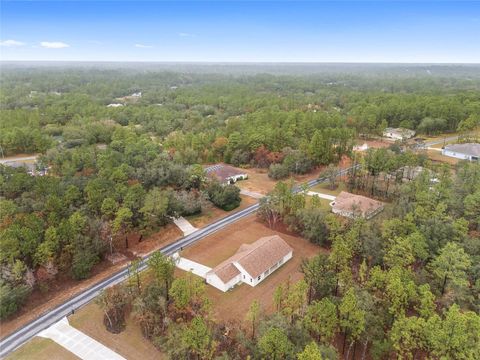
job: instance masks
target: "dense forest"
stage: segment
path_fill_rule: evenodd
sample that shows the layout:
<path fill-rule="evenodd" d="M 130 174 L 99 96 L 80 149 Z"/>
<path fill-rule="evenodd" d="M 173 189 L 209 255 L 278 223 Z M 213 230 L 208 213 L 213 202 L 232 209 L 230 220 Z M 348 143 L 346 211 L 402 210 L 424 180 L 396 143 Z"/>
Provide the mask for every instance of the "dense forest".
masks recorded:
<path fill-rule="evenodd" d="M 398 144 L 388 149 L 370 150 L 363 156 L 354 156 L 351 151 L 358 138 L 376 138 L 388 126 L 414 129 L 422 136 L 452 132 L 466 133 L 480 124 L 480 75 L 477 67 L 380 68 L 309 69 L 281 67 L 275 71 L 260 67 L 255 71 L 246 66 L 218 71 L 207 66 L 179 71 L 172 68 L 104 66 L 40 67 L 28 65 L 4 67 L 0 95 L 0 155 L 39 154 L 36 167 L 49 170 L 47 176 L 30 176 L 25 169 L 0 165 L 0 319 L 12 317 L 35 287 L 48 289 L 48 280 L 62 275 L 75 279 L 88 279 L 94 265 L 116 249 L 128 248 L 127 234 L 133 230 L 145 236 L 160 229 L 175 217 L 200 213 L 207 202 L 228 211 L 240 204 L 239 188 L 206 181 L 202 165 L 217 162 L 268 169 L 270 178 L 283 179 L 292 174 L 304 174 L 320 166 L 330 165 L 324 174 L 336 174 L 335 164 L 347 156 L 362 166 L 348 175 L 348 189 L 389 201 L 386 211 L 373 221 L 340 221 L 321 209 L 302 192 L 293 195 L 290 183 L 281 181 L 268 199 L 263 201 L 257 216 L 270 226 L 279 221 L 307 239 L 330 250 L 329 255 L 320 255 L 303 263 L 304 281 L 279 287 L 274 300 L 277 309 L 274 315 L 264 315 L 258 302 L 253 304 L 247 318 L 252 327 L 248 328 L 212 322 L 203 284 L 190 277 L 174 279 L 171 261 L 156 255 L 149 264 L 155 280 L 149 284 L 140 284 L 140 276 L 128 285 L 111 288 L 98 299 L 105 310 L 110 330 L 120 332 L 127 309 L 133 310 L 145 335 L 172 358 L 264 358 L 335 359 L 341 354 L 347 358 L 359 353 L 378 359 L 393 357 L 402 358 L 473 359 L 480 357 L 480 164 L 460 164 L 455 168 L 433 165 L 421 155 L 401 150 Z M 401 167 L 423 165 L 436 172 L 439 182 L 434 184 L 426 174 L 406 184 L 388 175 Z"/>

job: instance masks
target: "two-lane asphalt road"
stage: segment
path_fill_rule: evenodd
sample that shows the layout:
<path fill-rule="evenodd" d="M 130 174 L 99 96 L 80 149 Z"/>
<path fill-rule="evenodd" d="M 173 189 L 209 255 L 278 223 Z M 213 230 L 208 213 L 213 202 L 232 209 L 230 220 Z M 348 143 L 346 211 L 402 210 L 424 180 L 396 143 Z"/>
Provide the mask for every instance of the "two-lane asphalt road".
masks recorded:
<path fill-rule="evenodd" d="M 46 328 L 57 322 L 64 317 L 72 313 L 72 310 L 80 308 L 95 298 L 104 289 L 110 286 L 120 283 L 128 278 L 129 268 L 124 268 L 108 278 L 103 280 L 68 300 L 62 304 L 46 312 L 33 321 L 18 329 L 13 333 L 2 339 L 0 343 L 0 357 L 4 357 L 8 354 Z M 159 250 L 166 255 L 171 255 L 180 250 L 225 227 L 255 212 L 258 208 L 260 204 L 256 203 L 238 212 L 225 217 L 176 241 L 176 242 L 166 246 Z M 308 181 L 305 186 L 309 188 L 327 180 L 326 178 L 322 178 Z M 140 269 L 142 270 L 146 269 L 149 256 L 146 256 L 142 261 Z M 343 170 L 339 171 L 338 176 L 344 175 L 353 168 L 348 168 Z M 292 190 L 296 193 L 302 191 L 302 186 L 297 186 Z"/>
<path fill-rule="evenodd" d="M 456 141 L 457 140 L 459 136 L 457 135 L 453 136 L 446 137 L 439 139 L 425 142 L 425 147 L 430 147 L 436 145 L 445 143 L 445 144 L 452 141 Z"/>

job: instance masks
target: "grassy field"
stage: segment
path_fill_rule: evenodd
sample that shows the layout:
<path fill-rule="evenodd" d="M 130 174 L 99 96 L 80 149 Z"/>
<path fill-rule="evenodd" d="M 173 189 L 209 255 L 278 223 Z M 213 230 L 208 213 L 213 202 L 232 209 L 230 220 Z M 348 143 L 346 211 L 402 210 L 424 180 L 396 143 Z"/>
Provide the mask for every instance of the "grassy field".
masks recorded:
<path fill-rule="evenodd" d="M 90 303 L 81 309 L 76 311 L 74 315 L 69 317 L 70 324 L 127 359 L 138 360 L 144 360 L 165 359 L 166 357 L 160 351 L 155 348 L 151 342 L 143 337 L 139 326 L 132 317 L 127 317 L 126 329 L 119 334 L 113 334 L 107 331 L 103 323 L 103 313 L 99 306 L 94 303 Z"/>
<path fill-rule="evenodd" d="M 340 182 L 337 187 L 336 189 L 330 189 L 330 185 L 327 183 L 322 183 L 315 186 L 309 189 L 310 191 L 322 193 L 324 194 L 336 196 L 340 194 L 341 191 L 347 191 L 345 183 L 341 182 Z"/>
<path fill-rule="evenodd" d="M 34 338 L 16 350 L 5 358 L 7 360 L 25 360 L 29 359 L 42 360 L 74 360 L 79 359 L 78 357 L 53 341 L 49 339 L 38 337 L 34 337 Z"/>

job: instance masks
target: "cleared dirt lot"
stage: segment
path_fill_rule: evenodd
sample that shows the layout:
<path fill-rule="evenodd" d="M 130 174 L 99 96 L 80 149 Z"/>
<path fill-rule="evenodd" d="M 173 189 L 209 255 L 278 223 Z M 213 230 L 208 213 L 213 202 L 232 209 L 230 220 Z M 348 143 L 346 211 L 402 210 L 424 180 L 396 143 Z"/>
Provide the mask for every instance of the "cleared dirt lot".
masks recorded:
<path fill-rule="evenodd" d="M 303 276 L 299 270 L 302 259 L 312 257 L 322 251 L 326 251 L 302 238 L 281 229 L 273 230 L 264 225 L 256 220 L 256 216 L 252 215 L 231 225 L 227 228 L 220 231 L 206 238 L 182 252 L 182 256 L 210 267 L 215 266 L 235 253 L 241 244 L 254 242 L 261 237 L 276 234 L 280 236 L 294 249 L 293 258 L 255 287 L 243 284 L 226 293 L 222 292 L 211 286 L 207 286 L 207 295 L 211 299 L 214 316 L 218 321 L 239 320 L 244 320 L 250 304 L 255 300 L 260 301 L 263 309 L 268 313 L 273 311 L 273 294 L 276 287 L 289 279 L 293 282 L 300 280 Z M 185 273 L 178 269 L 178 274 Z"/>
<path fill-rule="evenodd" d="M 9 360 L 24 360 L 28 359 L 43 360 L 75 360 L 79 359 L 78 357 L 53 341 L 53 340 L 37 337 L 35 337 L 30 341 L 23 345 L 4 359 Z"/>

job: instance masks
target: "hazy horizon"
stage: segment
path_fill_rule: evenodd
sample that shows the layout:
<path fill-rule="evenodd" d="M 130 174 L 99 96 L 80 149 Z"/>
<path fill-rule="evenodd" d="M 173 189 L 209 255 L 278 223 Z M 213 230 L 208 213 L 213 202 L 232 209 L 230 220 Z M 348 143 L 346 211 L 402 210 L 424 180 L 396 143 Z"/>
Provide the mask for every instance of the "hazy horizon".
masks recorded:
<path fill-rule="evenodd" d="M 480 2 L 447 1 L 437 2 L 370 2 L 362 1 L 320 2 L 256 1 L 240 2 L 233 1 L 223 2 L 181 1 L 175 2 L 91 1 L 87 2 L 29 1 L 7 1 L 1 3 L 1 17 L 0 60 L 9 61 L 172 62 L 233 63 L 352 63 L 435 64 L 476 64 L 480 62 L 480 47 L 474 45 L 480 32 Z"/>

